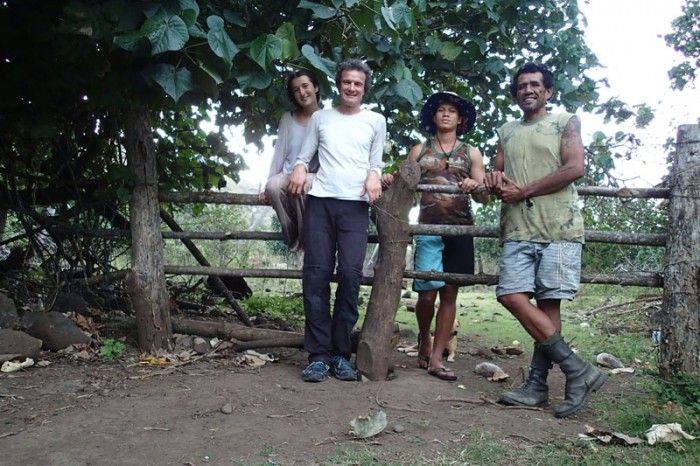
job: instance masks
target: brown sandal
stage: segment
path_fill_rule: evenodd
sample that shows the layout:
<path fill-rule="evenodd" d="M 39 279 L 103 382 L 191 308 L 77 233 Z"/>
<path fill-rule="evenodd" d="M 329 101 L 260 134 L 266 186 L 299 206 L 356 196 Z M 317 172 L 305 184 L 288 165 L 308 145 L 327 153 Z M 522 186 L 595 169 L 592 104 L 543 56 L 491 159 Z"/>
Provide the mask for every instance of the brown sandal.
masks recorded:
<path fill-rule="evenodd" d="M 450 369 L 445 367 L 441 367 L 436 369 L 428 369 L 428 374 L 441 380 L 448 381 L 455 381 L 459 378 L 455 375 L 447 375 L 448 372 L 454 372 Z"/>

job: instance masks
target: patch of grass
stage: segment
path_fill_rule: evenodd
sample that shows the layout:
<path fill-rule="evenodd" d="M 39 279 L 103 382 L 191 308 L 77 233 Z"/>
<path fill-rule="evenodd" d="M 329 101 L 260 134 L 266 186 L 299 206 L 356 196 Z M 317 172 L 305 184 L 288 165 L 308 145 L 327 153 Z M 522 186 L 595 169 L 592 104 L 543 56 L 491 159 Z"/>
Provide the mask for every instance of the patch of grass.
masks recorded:
<path fill-rule="evenodd" d="M 386 451 L 373 451 L 366 448 L 348 449 L 341 454 L 330 457 L 323 465 L 402 465 L 415 464 L 446 465 L 464 464 L 502 466 L 567 466 L 571 464 L 590 466 L 611 466 L 645 464 L 667 464 L 677 466 L 695 466 L 700 453 L 698 442 L 688 441 L 683 444 L 684 451 L 667 444 L 651 446 L 633 446 L 607 445 L 584 440 L 567 440 L 543 443 L 529 441 L 524 433 L 523 439 L 516 438 L 500 440 L 487 432 L 471 431 L 462 433 L 459 446 L 441 451 L 431 451 L 420 457 L 407 458 L 399 454 Z M 416 436 L 406 437 L 407 442 L 420 446 L 425 446 L 425 441 Z"/>
<path fill-rule="evenodd" d="M 417 446 L 424 446 L 426 443 L 426 441 L 420 437 L 411 435 L 410 435 L 406 437 L 406 441 L 411 444 Z"/>
<path fill-rule="evenodd" d="M 263 316 L 268 319 L 281 319 L 292 324 L 297 326 L 303 323 L 304 318 L 303 299 L 301 296 L 289 297 L 283 297 L 278 295 L 268 294 L 255 294 L 244 301 L 246 313 L 250 316 Z"/>
<path fill-rule="evenodd" d="M 652 312 L 641 305 L 626 305 L 641 296 L 662 295 L 662 290 L 606 285 L 583 285 L 576 301 L 562 303 L 563 335 L 576 348 L 583 359 L 593 362 L 598 353 L 605 352 L 615 355 L 626 365 L 637 367 L 637 374 L 610 375 L 618 378 L 619 392 L 608 391 L 607 396 L 595 396 L 589 402 L 589 406 L 597 415 L 597 425 L 612 431 L 645 439 L 644 432 L 654 424 L 678 423 L 691 435 L 700 436 L 700 430 L 691 423 L 700 417 L 700 380 L 692 377 L 677 377 L 670 383 L 659 380 L 656 373 L 658 349 L 651 340 L 648 330 L 654 325 L 650 320 Z M 456 447 L 426 457 L 406 459 L 388 452 L 348 451 L 324 464 L 425 464 L 446 465 L 461 464 L 518 465 L 600 465 L 611 466 L 645 464 L 665 464 L 683 466 L 696 466 L 700 457 L 700 440 L 685 441 L 676 445 L 666 444 L 629 446 L 611 445 L 577 439 L 536 443 L 514 437 L 504 440 L 483 432 L 462 433 L 463 441 Z M 496 301 L 493 287 L 462 287 L 458 297 L 458 317 L 462 323 L 461 335 L 478 335 L 485 345 L 509 344 L 518 339 L 529 352 L 531 339 L 516 320 Z M 416 329 L 415 315 L 403 306 L 398 310 L 396 320 L 402 328 Z M 418 436 L 406 436 L 407 443 L 424 446 L 426 442 Z M 611 309 L 603 307 L 621 303 L 625 306 Z"/>
<path fill-rule="evenodd" d="M 406 419 L 406 424 L 409 424 L 423 428 L 429 428 L 431 424 L 429 419 L 417 419 L 410 418 Z"/>
<path fill-rule="evenodd" d="M 700 419 L 700 378 L 678 374 L 675 374 L 670 382 L 658 380 L 655 391 L 661 404 L 667 406 L 674 405 L 682 407 L 684 414 L 692 419 Z"/>
<path fill-rule="evenodd" d="M 404 459 L 402 454 L 379 450 L 374 450 L 367 447 L 362 447 L 355 449 L 345 449 L 342 454 L 331 456 L 320 464 L 328 466 L 385 466 L 411 464 L 416 464 L 405 457 Z"/>

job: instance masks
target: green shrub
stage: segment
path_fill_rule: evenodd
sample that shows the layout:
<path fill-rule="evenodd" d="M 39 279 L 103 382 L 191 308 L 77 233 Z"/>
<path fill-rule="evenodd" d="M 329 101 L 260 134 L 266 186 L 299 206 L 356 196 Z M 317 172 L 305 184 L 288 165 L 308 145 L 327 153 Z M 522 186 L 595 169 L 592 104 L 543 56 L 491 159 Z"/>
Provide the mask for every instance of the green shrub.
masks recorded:
<path fill-rule="evenodd" d="M 103 345 L 99 353 L 101 357 L 108 361 L 112 361 L 122 356 L 126 348 L 125 344 L 119 341 L 110 338 L 103 340 Z"/>
<path fill-rule="evenodd" d="M 656 391 L 659 403 L 663 405 L 669 402 L 682 407 L 686 415 L 692 418 L 696 418 L 700 417 L 700 378 L 688 375 L 676 374 L 669 383 L 659 379 Z"/>
<path fill-rule="evenodd" d="M 270 319 L 281 319 L 293 325 L 298 325 L 303 322 L 304 318 L 303 301 L 302 296 L 286 297 L 277 296 L 269 294 L 265 295 L 257 294 L 246 299 L 244 302 L 248 315 L 253 316 L 261 316 Z"/>

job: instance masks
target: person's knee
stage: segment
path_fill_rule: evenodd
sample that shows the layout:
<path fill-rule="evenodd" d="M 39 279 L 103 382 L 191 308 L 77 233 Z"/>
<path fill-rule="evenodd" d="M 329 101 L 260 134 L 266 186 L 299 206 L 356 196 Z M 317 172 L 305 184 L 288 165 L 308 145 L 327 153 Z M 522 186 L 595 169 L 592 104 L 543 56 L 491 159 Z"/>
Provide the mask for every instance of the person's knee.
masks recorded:
<path fill-rule="evenodd" d="M 417 305 L 430 306 L 434 306 L 436 299 L 435 295 L 434 295 L 430 293 L 419 293 L 419 295 L 417 301 Z"/>
<path fill-rule="evenodd" d="M 517 299 L 516 299 L 515 295 L 511 294 L 507 295 L 497 296 L 497 301 L 504 307 L 511 312 L 516 306 Z"/>

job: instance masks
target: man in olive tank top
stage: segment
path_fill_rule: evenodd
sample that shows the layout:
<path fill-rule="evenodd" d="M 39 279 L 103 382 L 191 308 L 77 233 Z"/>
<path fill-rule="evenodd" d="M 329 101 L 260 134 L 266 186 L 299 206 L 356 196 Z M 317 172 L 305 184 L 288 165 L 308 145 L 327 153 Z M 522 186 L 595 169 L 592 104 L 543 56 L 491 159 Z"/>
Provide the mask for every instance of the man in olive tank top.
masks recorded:
<path fill-rule="evenodd" d="M 573 415 L 584 407 L 589 396 L 603 385 L 606 377 L 591 364 L 583 361 L 572 351 L 561 336 L 560 304 L 562 299 L 572 300 L 578 292 L 584 231 L 574 182 L 584 175 L 584 152 L 579 118 L 569 113 L 553 114 L 547 111 L 546 105 L 553 92 L 553 74 L 542 64 L 528 63 L 518 70 L 510 85 L 510 93 L 523 113 L 523 119 L 504 124 L 497 131 L 499 139 L 493 172 L 486 174 L 484 186 L 502 200 L 500 238 L 503 249 L 499 269 L 499 282 L 496 292 L 498 301 L 513 314 L 535 341 L 529 379 L 519 387 L 501 395 L 498 402 L 509 405 L 540 406 L 548 403 L 547 375 L 554 363 L 558 364 L 566 376 L 565 401 L 555 407 L 555 416 L 561 418 Z"/>

